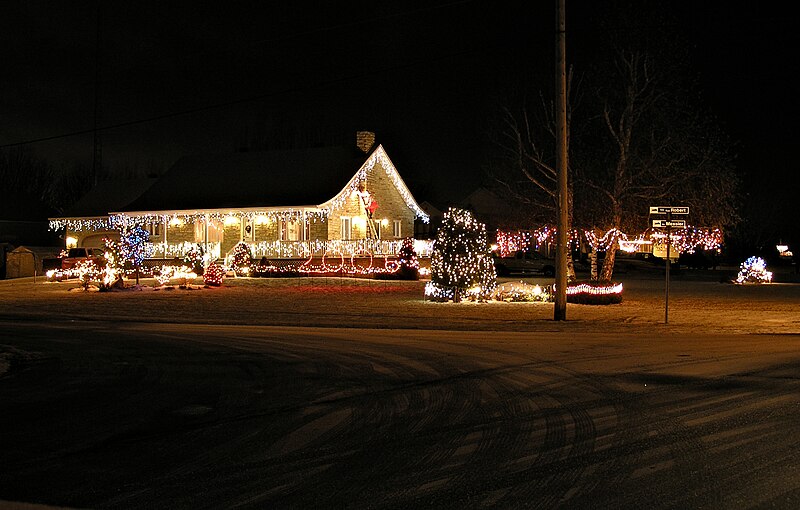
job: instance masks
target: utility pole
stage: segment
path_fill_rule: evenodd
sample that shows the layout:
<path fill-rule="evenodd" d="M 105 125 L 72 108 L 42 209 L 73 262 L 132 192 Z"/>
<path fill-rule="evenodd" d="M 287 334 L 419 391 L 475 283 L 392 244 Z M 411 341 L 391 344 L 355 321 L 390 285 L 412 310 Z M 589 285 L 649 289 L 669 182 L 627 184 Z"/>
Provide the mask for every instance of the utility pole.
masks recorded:
<path fill-rule="evenodd" d="M 94 102 L 93 121 L 93 146 L 92 169 L 92 185 L 96 186 L 98 182 L 100 173 L 102 166 L 102 142 L 98 128 L 98 121 L 100 113 L 99 107 L 100 89 L 100 67 L 101 45 L 101 1 L 96 0 L 96 29 L 95 52 Z"/>
<path fill-rule="evenodd" d="M 558 182 L 557 199 L 558 223 L 557 227 L 556 286 L 554 316 L 554 320 L 559 321 L 566 320 L 567 289 L 567 264 L 569 235 L 568 226 L 567 135 L 566 102 L 566 62 L 565 23 L 565 0 L 556 0 L 557 7 L 556 20 L 556 120 L 557 142 L 557 178 Z"/>

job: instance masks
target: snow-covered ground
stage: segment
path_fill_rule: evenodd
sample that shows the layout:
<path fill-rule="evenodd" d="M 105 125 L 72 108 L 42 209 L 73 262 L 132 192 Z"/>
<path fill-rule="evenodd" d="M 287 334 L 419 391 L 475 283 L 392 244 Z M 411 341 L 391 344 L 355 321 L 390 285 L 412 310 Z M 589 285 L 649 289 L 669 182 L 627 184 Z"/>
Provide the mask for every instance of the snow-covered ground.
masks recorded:
<path fill-rule="evenodd" d="M 568 322 L 553 322 L 553 304 L 425 302 L 422 283 L 329 278 L 229 279 L 222 288 L 154 290 L 149 279 L 141 289 L 107 293 L 74 291 L 78 282 L 0 281 L 0 351 L 12 362 L 11 377 L 2 378 L 2 405 L 9 419 L 0 420 L 0 437 L 8 438 L 0 473 L 0 498 L 92 508 L 190 507 L 201 497 L 206 506 L 369 508 L 378 504 L 399 508 L 558 508 L 797 508 L 800 406 L 797 373 L 800 362 L 800 283 L 741 286 L 720 282 L 722 272 L 680 272 L 670 286 L 670 325 L 664 325 L 664 281 L 657 271 L 626 271 L 617 276 L 625 286 L 623 304 L 606 306 L 568 305 Z"/>
<path fill-rule="evenodd" d="M 618 275 L 617 280 L 624 284 L 623 302 L 617 305 L 599 306 L 568 304 L 566 323 L 553 322 L 553 304 L 533 303 L 436 303 L 423 300 L 424 282 L 385 281 L 342 278 L 227 278 L 221 288 L 177 289 L 153 289 L 154 280 L 142 280 L 142 289 L 106 293 L 69 291 L 79 286 L 77 282 L 50 283 L 28 279 L 0 281 L 0 319 L 56 319 L 67 318 L 100 320 L 191 323 L 418 329 L 593 332 L 732 333 L 755 334 L 761 333 L 800 334 L 800 284 L 737 285 L 719 282 L 726 273 L 712 271 L 691 273 L 684 271 L 671 281 L 669 299 L 669 324 L 665 325 L 665 286 L 663 277 L 653 272 L 630 271 Z M 546 279 L 527 278 L 527 282 L 548 283 Z"/>

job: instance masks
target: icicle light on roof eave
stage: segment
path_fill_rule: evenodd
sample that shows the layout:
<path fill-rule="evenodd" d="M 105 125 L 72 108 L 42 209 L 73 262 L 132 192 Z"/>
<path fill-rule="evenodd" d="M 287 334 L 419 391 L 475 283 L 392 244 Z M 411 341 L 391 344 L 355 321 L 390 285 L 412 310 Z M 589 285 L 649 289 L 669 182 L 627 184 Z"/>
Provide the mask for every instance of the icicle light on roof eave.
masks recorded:
<path fill-rule="evenodd" d="M 338 209 L 343 206 L 345 202 L 358 188 L 359 184 L 367 179 L 368 175 L 374 168 L 378 161 L 402 197 L 408 207 L 415 213 L 416 217 L 425 223 L 429 223 L 429 216 L 417 203 L 411 194 L 398 172 L 381 145 L 378 147 L 367 160 L 344 188 L 332 199 L 320 205 L 320 209 L 331 211 Z"/>
<path fill-rule="evenodd" d="M 49 219 L 49 230 L 54 231 L 67 230 L 75 232 L 86 231 L 106 231 L 115 229 L 112 219 L 106 215 L 101 217 L 64 218 L 53 218 Z"/>
<path fill-rule="evenodd" d="M 158 224 L 163 223 L 170 223 L 176 220 L 185 223 L 208 220 L 223 221 L 230 217 L 258 221 L 261 217 L 273 221 L 308 220 L 314 222 L 324 222 L 327 218 L 327 211 L 311 206 L 308 207 L 282 208 L 255 208 L 233 209 L 155 211 L 125 212 L 112 213 L 111 219 L 118 225 L 148 223 Z"/>

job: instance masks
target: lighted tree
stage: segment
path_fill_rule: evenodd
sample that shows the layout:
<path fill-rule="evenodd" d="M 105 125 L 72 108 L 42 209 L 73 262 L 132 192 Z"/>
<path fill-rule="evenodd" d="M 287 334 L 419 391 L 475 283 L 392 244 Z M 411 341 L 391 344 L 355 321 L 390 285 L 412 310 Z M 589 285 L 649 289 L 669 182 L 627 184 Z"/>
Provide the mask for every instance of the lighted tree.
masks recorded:
<path fill-rule="evenodd" d="M 135 225 L 132 227 L 123 227 L 120 235 L 119 250 L 121 259 L 130 262 L 136 273 L 136 283 L 139 284 L 139 270 L 144 259 L 152 255 L 154 249 L 153 245 L 149 241 L 149 233 L 139 225 Z"/>
<path fill-rule="evenodd" d="M 236 274 L 242 275 L 248 273 L 252 262 L 252 255 L 249 247 L 245 242 L 240 242 L 234 246 L 231 257 L 232 259 L 232 264 L 235 270 Z"/>
<path fill-rule="evenodd" d="M 397 273 L 399 278 L 410 280 L 419 280 L 419 261 L 413 247 L 413 239 L 409 238 L 405 238 L 399 251 L 398 252 L 398 264 L 399 268 Z"/>
<path fill-rule="evenodd" d="M 198 275 L 203 275 L 203 260 L 204 252 L 202 246 L 196 243 L 184 256 L 183 260 L 184 264 L 190 268 L 192 272 Z"/>
<path fill-rule="evenodd" d="M 115 287 L 124 288 L 123 278 L 124 264 L 121 253 L 121 244 L 107 238 L 103 238 L 104 250 L 105 266 L 103 270 L 101 290 L 109 290 Z"/>
<path fill-rule="evenodd" d="M 496 285 L 496 278 L 494 264 L 489 247 L 485 224 L 477 221 L 470 212 L 462 209 L 450 208 L 444 215 L 434 243 L 431 259 L 431 280 L 426 287 L 426 296 L 436 300 L 452 300 L 457 303 L 465 296 L 479 300 L 487 300 Z"/>

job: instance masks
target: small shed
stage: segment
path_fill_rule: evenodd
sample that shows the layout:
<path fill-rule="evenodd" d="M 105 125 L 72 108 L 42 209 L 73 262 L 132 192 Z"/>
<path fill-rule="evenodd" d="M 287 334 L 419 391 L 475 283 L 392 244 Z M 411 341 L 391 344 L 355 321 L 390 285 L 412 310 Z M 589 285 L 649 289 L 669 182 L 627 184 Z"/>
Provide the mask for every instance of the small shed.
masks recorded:
<path fill-rule="evenodd" d="M 43 274 L 43 260 L 49 258 L 54 258 L 59 256 L 59 248 L 51 247 L 33 247 L 19 246 L 6 255 L 6 278 L 13 278 L 30 277 Z"/>

